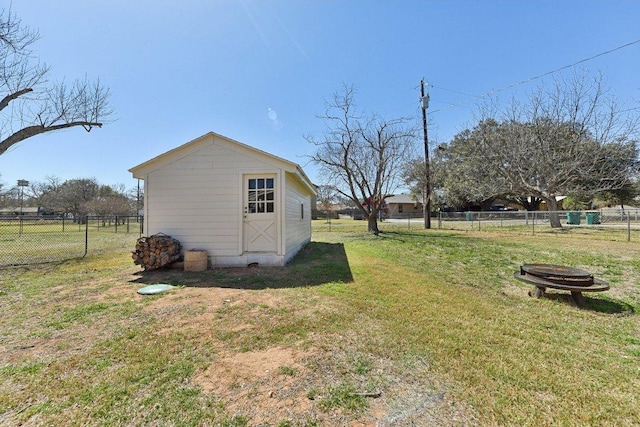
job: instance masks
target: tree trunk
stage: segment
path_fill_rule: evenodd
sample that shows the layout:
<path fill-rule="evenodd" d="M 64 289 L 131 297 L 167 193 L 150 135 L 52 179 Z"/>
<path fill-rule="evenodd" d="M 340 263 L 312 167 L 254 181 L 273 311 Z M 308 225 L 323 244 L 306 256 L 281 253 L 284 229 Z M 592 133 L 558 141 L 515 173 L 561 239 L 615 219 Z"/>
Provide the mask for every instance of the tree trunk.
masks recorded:
<path fill-rule="evenodd" d="M 377 223 L 377 212 L 373 212 L 369 214 L 368 219 L 368 231 L 374 233 L 372 234 L 378 235 L 379 231 Z"/>
<path fill-rule="evenodd" d="M 562 228 L 562 226 L 558 212 L 558 205 L 555 197 L 552 196 L 544 200 L 547 204 L 549 211 L 549 218 L 550 224 L 552 228 Z"/>

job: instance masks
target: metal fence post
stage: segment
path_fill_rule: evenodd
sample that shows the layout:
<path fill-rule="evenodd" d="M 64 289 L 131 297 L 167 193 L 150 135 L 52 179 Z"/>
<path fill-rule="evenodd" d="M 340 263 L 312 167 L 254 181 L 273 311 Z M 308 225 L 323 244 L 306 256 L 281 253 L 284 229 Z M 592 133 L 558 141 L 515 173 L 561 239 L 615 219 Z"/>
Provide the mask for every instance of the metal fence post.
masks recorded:
<path fill-rule="evenodd" d="M 85 251 L 83 257 L 84 257 L 87 255 L 88 251 L 88 245 L 89 225 L 89 218 L 87 214 L 85 222 Z"/>
<path fill-rule="evenodd" d="M 628 215 L 627 216 L 627 241 L 630 242 L 631 238 L 631 218 L 630 214 Z"/>
<path fill-rule="evenodd" d="M 536 211 L 533 212 L 532 227 L 532 235 L 536 236 L 535 235 L 535 225 L 537 213 Z"/>

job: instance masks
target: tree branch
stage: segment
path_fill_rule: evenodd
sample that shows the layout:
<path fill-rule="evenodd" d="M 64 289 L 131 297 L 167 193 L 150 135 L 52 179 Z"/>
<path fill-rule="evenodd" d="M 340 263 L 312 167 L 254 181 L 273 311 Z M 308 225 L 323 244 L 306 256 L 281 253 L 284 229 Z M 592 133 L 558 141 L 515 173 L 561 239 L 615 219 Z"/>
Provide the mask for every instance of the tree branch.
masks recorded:
<path fill-rule="evenodd" d="M 72 127 L 81 126 L 85 128 L 85 130 L 89 131 L 94 127 L 102 127 L 102 123 L 85 121 L 76 121 L 72 122 L 48 126 L 40 125 L 28 126 L 13 134 L 0 142 L 0 155 L 7 151 L 10 147 L 19 142 L 28 138 L 44 133 Z"/>
<path fill-rule="evenodd" d="M 33 91 L 33 89 L 31 88 L 26 88 L 10 94 L 4 97 L 0 102 L 0 111 L 1 111 L 8 106 L 10 102 L 25 94 Z"/>

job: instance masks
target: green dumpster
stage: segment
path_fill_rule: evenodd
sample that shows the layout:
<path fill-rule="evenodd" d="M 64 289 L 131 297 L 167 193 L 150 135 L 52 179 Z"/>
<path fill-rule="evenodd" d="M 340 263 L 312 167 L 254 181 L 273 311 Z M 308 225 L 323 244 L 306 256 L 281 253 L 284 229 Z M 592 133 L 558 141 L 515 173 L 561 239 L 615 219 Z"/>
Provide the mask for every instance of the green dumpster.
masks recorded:
<path fill-rule="evenodd" d="M 585 212 L 586 223 L 590 225 L 596 224 L 600 224 L 600 213 L 598 212 L 587 212 L 586 214 Z"/>
<path fill-rule="evenodd" d="M 572 225 L 579 225 L 580 223 L 580 219 L 581 213 L 579 212 L 567 212 L 567 224 Z"/>

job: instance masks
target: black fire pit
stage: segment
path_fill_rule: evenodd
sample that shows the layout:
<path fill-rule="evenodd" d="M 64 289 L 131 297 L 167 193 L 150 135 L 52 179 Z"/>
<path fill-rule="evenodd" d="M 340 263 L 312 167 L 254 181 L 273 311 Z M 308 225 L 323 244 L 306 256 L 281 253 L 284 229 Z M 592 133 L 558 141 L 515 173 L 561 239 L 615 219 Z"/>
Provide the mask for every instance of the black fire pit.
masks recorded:
<path fill-rule="evenodd" d="M 551 288 L 570 291 L 573 299 L 578 306 L 584 306 L 584 299 L 581 292 L 597 292 L 609 290 L 609 286 L 607 282 L 594 278 L 593 275 L 586 271 L 565 266 L 550 264 L 525 264 L 520 267 L 520 272 L 514 273 L 514 277 L 519 280 L 536 286 L 535 297 L 539 298 L 545 295 L 546 288 Z"/>

